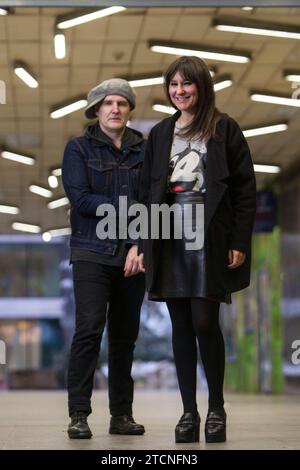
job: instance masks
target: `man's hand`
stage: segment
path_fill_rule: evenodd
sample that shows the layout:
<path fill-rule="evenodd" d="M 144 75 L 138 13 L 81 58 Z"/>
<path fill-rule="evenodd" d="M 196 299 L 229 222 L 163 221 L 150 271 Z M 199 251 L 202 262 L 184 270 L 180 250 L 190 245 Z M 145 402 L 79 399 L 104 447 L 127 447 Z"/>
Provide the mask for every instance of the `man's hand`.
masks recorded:
<path fill-rule="evenodd" d="M 233 250 L 229 250 L 228 255 L 228 259 L 229 263 L 227 267 L 230 269 L 234 269 L 238 267 L 244 263 L 246 257 L 245 253 L 235 250 L 231 249 Z"/>
<path fill-rule="evenodd" d="M 138 255 L 138 247 L 134 244 L 129 250 L 126 259 L 124 267 L 124 275 L 125 277 L 129 277 L 145 271 L 143 260 L 143 254 Z"/>

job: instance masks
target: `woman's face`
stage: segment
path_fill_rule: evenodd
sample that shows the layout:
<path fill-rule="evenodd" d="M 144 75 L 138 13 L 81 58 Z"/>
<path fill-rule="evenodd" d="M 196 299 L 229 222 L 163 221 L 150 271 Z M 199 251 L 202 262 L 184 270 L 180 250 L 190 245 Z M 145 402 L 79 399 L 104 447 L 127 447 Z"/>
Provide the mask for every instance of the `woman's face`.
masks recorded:
<path fill-rule="evenodd" d="M 170 81 L 168 89 L 169 95 L 173 104 L 177 107 L 176 108 L 183 112 L 194 113 L 197 106 L 198 100 L 198 91 L 195 83 L 192 82 L 183 78 L 181 74 L 177 72 Z"/>

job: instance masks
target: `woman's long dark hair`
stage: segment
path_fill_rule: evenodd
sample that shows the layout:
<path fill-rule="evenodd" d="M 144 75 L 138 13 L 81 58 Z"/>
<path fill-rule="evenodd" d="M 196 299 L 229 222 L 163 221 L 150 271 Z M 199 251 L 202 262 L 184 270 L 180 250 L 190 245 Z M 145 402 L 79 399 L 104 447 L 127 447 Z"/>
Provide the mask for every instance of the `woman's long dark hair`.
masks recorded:
<path fill-rule="evenodd" d="M 220 112 L 215 106 L 215 95 L 213 83 L 209 70 L 205 62 L 200 58 L 192 56 L 183 56 L 171 63 L 164 74 L 164 84 L 167 97 L 172 106 L 174 106 L 169 94 L 169 85 L 175 74 L 179 72 L 183 79 L 188 80 L 196 85 L 198 93 L 198 97 L 197 110 L 191 122 L 180 131 L 180 136 L 188 139 L 198 137 L 206 142 L 211 138 L 217 138 L 216 131 L 216 125 L 220 117 Z"/>

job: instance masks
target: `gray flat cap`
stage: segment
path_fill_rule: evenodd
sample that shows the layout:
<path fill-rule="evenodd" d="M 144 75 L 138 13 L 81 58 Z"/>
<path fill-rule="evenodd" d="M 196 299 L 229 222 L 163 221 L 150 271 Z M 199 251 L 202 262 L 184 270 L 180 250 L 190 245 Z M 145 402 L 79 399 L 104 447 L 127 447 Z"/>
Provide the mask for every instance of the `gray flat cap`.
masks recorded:
<path fill-rule="evenodd" d="M 128 81 L 120 78 L 115 78 L 106 80 L 101 83 L 89 91 L 88 96 L 87 95 L 88 104 L 85 110 L 85 116 L 89 119 L 94 119 L 96 116 L 94 106 L 102 101 L 106 96 L 111 95 L 119 95 L 125 97 L 128 101 L 132 111 L 135 107 L 135 93 Z"/>

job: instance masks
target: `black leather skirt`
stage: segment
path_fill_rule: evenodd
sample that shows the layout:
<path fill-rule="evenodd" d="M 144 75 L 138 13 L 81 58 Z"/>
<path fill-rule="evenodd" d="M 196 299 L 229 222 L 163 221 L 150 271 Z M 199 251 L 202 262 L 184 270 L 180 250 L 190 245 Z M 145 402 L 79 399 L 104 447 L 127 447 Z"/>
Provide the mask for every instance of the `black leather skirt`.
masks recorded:
<path fill-rule="evenodd" d="M 170 236 L 166 237 L 165 229 L 160 231 L 159 254 L 159 260 L 157 269 L 154 275 L 154 283 L 152 288 L 149 292 L 149 299 L 155 301 L 162 301 L 172 298 L 203 298 L 214 301 L 220 302 L 231 303 L 231 294 L 227 293 L 211 296 L 207 296 L 204 242 L 204 196 L 196 192 L 187 192 L 183 193 L 168 193 L 166 196 L 166 203 L 170 206 L 175 205 L 177 209 L 173 211 L 177 216 L 170 218 Z"/>
<path fill-rule="evenodd" d="M 166 196 L 166 202 L 169 206 L 176 205 L 174 212 L 175 216 L 170 218 L 170 235 L 169 239 L 164 239 L 165 234 L 163 229 L 161 233 L 159 248 L 160 254 L 158 268 L 155 274 L 155 281 L 153 287 L 149 293 L 149 300 L 164 300 L 170 298 L 197 297 L 206 298 L 206 289 L 205 256 L 203 244 L 204 238 L 204 197 L 200 194 L 196 192 L 186 192 L 182 193 L 168 193 Z"/>

